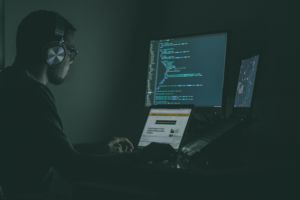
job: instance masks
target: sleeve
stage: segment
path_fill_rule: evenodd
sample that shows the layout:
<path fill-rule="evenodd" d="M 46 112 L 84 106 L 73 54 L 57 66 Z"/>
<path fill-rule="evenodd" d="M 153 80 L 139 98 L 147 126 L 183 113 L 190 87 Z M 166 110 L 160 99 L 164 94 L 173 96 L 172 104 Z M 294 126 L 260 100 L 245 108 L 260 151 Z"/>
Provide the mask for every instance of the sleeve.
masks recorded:
<path fill-rule="evenodd" d="M 62 175 L 72 179 L 89 179 L 94 176 L 107 174 L 116 171 L 112 169 L 123 167 L 122 168 L 134 165 L 141 160 L 141 153 L 131 153 L 96 155 L 86 154 L 82 154 L 75 149 L 64 132 L 54 103 L 51 99 L 43 95 L 39 99 L 42 101 L 36 104 L 39 106 L 37 116 L 37 126 L 43 136 L 42 140 L 44 143 L 43 147 L 49 159 L 49 164 L 51 165 Z"/>

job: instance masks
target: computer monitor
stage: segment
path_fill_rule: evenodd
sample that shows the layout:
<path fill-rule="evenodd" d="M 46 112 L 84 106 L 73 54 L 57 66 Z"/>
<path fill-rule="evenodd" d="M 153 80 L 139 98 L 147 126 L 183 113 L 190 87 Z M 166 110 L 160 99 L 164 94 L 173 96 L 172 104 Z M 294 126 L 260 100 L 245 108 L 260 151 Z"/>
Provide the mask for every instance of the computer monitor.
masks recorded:
<path fill-rule="evenodd" d="M 253 95 L 254 86 L 255 82 L 257 67 L 259 60 L 259 55 L 257 55 L 250 58 L 242 60 L 241 64 L 240 69 L 239 77 L 237 86 L 235 99 L 234 108 L 250 108 L 251 106 Z"/>
<path fill-rule="evenodd" d="M 154 40 L 150 42 L 150 46 L 147 84 L 146 95 L 146 106 L 149 107 L 155 105 L 193 105 L 196 107 L 222 107 L 224 77 L 227 45 L 227 33 L 223 33 L 203 34 L 199 35 L 173 38 L 158 40 Z"/>

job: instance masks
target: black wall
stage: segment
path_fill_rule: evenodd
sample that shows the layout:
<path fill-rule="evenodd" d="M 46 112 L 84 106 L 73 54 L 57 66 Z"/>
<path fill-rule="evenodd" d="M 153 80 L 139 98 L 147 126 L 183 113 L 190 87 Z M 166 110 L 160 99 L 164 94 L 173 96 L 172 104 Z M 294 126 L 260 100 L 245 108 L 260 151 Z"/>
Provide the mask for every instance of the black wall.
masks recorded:
<path fill-rule="evenodd" d="M 3 68 L 5 63 L 4 58 L 4 1 L 2 0 L 0 2 L 0 69 Z"/>

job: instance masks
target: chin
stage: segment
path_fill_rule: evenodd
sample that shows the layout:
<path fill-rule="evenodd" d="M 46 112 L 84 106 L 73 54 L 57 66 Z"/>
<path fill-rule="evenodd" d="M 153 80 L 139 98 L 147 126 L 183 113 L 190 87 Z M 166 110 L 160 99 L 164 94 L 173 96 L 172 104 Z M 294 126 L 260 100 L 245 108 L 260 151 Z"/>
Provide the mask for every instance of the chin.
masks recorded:
<path fill-rule="evenodd" d="M 68 73 L 68 70 L 63 72 L 64 73 L 59 72 L 58 68 L 50 68 L 49 70 L 48 68 L 47 75 L 49 83 L 56 85 L 58 85 L 62 84 L 65 80 L 66 77 Z"/>
<path fill-rule="evenodd" d="M 49 83 L 56 85 L 60 85 L 61 84 L 65 81 L 65 77 L 63 77 L 63 78 L 59 76 L 55 73 L 52 71 L 53 72 L 49 71 L 48 71 L 47 75 Z"/>
<path fill-rule="evenodd" d="M 59 77 L 55 77 L 57 78 L 53 78 L 49 79 L 48 77 L 48 79 L 51 84 L 58 85 L 62 84 L 65 80 L 66 79 Z"/>

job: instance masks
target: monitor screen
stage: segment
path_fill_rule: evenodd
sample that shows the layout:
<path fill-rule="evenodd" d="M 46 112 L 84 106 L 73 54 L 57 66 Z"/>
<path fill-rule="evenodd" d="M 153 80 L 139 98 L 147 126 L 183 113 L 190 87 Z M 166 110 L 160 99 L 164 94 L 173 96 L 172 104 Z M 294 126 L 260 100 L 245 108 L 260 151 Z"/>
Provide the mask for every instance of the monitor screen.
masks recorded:
<path fill-rule="evenodd" d="M 152 108 L 149 113 L 142 135 L 139 142 L 138 146 L 143 147 L 148 145 L 152 142 L 170 144 L 176 151 L 179 147 L 183 137 L 188 121 L 189 117 L 191 113 L 191 108 L 183 109 L 166 109 Z"/>
<path fill-rule="evenodd" d="M 242 60 L 240 68 L 240 70 L 238 82 L 235 99 L 234 108 L 250 108 L 251 106 L 252 99 L 253 95 L 254 86 L 256 74 L 258 62 L 259 61 L 259 57 L 258 55 L 256 56 Z"/>
<path fill-rule="evenodd" d="M 150 42 L 150 47 L 148 69 L 148 74 L 146 94 L 146 106 L 159 105 L 167 105 L 171 104 L 176 105 L 193 105 L 196 107 L 222 107 L 223 90 L 227 40 L 227 33 L 217 33 L 213 34 L 209 34 L 186 37 L 165 39 L 163 40 L 154 40 Z"/>

